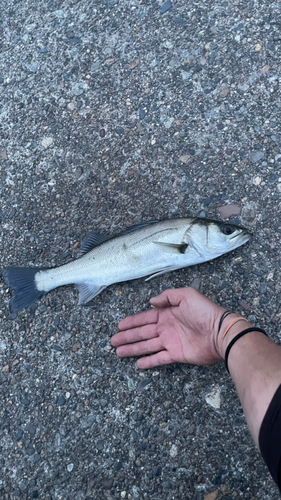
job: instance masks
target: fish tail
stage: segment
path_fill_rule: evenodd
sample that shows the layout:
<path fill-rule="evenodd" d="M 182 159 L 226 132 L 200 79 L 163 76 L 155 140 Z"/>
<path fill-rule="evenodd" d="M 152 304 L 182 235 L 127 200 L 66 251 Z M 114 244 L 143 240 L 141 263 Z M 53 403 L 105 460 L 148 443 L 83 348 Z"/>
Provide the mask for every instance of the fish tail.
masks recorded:
<path fill-rule="evenodd" d="M 12 289 L 14 293 L 12 298 L 10 301 L 10 310 L 12 314 L 18 312 L 27 307 L 44 295 L 46 292 L 37 289 L 35 281 L 35 274 L 44 269 L 38 268 L 29 268 L 11 267 L 7 268 L 2 272 L 6 285 Z"/>

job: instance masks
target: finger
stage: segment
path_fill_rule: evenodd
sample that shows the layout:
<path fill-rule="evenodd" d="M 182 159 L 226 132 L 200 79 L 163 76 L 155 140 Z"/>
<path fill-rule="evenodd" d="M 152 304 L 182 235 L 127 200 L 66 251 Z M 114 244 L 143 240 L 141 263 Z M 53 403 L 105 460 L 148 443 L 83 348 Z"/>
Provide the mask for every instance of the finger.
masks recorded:
<path fill-rule="evenodd" d="M 174 361 L 168 352 L 164 350 L 150 356 L 147 356 L 142 358 L 137 361 L 137 364 L 138 368 L 143 369 L 148 369 L 164 365 L 173 363 Z"/>
<path fill-rule="evenodd" d="M 148 324 L 157 323 L 158 319 L 158 311 L 154 309 L 150 309 L 152 310 L 142 312 L 125 318 L 120 322 L 118 326 L 120 330 L 126 330 L 138 327 L 144 325 Z"/>
<path fill-rule="evenodd" d="M 144 355 L 154 353 L 163 349 L 163 346 L 161 342 L 159 337 L 151 339 L 145 341 L 139 342 L 132 344 L 123 345 L 117 348 L 116 352 L 119 357 L 131 357 Z"/>
<path fill-rule="evenodd" d="M 161 308 L 174 306 L 178 306 L 183 298 L 185 297 L 188 289 L 179 288 L 181 289 L 170 289 L 166 290 L 158 296 L 153 298 L 151 298 L 150 303 L 155 307 Z"/>
<path fill-rule="evenodd" d="M 115 347 L 120 346 L 125 344 L 134 343 L 154 338 L 158 336 L 157 330 L 156 328 L 156 324 L 151 324 L 136 328 L 123 331 L 119 332 L 111 337 L 111 344 Z"/>

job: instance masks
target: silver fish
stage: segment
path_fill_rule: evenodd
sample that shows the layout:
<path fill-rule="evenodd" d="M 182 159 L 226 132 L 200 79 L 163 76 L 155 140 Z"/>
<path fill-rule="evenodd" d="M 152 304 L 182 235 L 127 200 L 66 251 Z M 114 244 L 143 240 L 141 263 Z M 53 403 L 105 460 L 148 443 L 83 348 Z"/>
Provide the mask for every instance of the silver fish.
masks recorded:
<path fill-rule="evenodd" d="M 244 228 L 230 224 L 207 219 L 193 218 L 179 218 L 161 221 L 152 221 L 129 228 L 115 237 L 100 234 L 94 231 L 90 232 L 86 237 L 81 246 L 82 257 L 60 267 L 47 269 L 10 267 L 4 270 L 3 274 L 6 284 L 15 291 L 10 303 L 10 311 L 15 313 L 25 308 L 51 290 L 63 285 L 75 284 L 79 291 L 79 304 L 86 304 L 103 290 L 111 284 L 148 276 L 147 280 L 171 271 L 208 261 L 235 249 L 248 241 L 250 237 L 249 232 Z"/>

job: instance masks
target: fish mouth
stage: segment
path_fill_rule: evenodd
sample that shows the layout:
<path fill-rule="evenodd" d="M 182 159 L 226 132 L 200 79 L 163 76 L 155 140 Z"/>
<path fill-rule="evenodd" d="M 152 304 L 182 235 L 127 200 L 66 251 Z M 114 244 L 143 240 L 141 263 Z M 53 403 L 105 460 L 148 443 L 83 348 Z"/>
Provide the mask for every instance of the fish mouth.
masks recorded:
<path fill-rule="evenodd" d="M 236 242 L 238 239 L 239 241 L 239 246 L 249 241 L 252 235 L 248 231 L 244 229 L 240 229 L 240 231 L 232 236 L 230 239 L 231 240 L 235 240 L 232 242 Z"/>

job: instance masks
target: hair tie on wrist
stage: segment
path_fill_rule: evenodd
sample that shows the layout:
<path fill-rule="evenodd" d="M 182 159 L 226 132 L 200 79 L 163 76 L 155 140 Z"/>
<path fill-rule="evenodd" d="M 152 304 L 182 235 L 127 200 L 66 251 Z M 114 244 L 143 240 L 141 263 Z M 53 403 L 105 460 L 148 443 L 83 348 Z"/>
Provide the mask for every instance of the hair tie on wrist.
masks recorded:
<path fill-rule="evenodd" d="M 260 332 L 264 334 L 266 336 L 268 336 L 266 332 L 263 329 L 255 327 L 250 327 L 252 328 L 245 329 L 245 330 L 241 332 L 232 339 L 227 348 L 225 354 L 225 365 L 228 372 L 229 372 L 228 365 L 228 359 L 230 350 L 237 340 L 239 340 L 241 337 L 250 332 Z"/>
<path fill-rule="evenodd" d="M 239 317 L 234 319 L 227 328 L 224 333 L 222 337 L 222 341 L 224 339 L 226 335 L 233 325 L 240 321 L 247 321 L 247 319 L 241 316 Z"/>
<path fill-rule="evenodd" d="M 226 310 L 222 315 L 219 323 L 218 330 L 218 334 L 219 332 L 221 327 L 224 320 L 227 316 L 231 314 L 231 311 Z"/>

